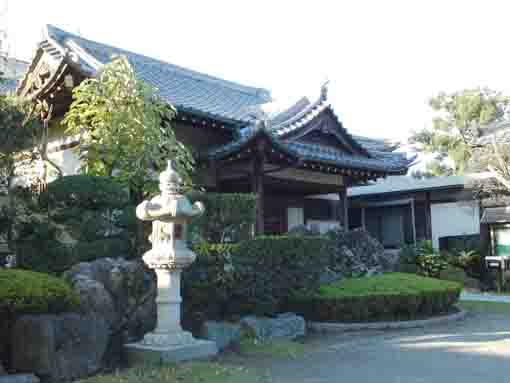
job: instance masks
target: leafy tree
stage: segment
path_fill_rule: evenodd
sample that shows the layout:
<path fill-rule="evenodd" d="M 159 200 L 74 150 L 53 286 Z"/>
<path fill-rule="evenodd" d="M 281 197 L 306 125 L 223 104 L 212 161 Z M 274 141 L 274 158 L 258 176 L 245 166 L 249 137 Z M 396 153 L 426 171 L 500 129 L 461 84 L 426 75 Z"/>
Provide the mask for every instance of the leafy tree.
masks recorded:
<path fill-rule="evenodd" d="M 121 57 L 105 65 L 97 77 L 84 80 L 73 92 L 73 102 L 63 121 L 68 127 L 67 131 L 72 134 L 80 135 L 82 156 L 85 173 L 104 176 L 113 176 L 129 187 L 134 202 L 141 202 L 156 186 L 155 173 L 163 168 L 167 159 L 172 158 L 178 170 L 186 181 L 190 184 L 190 173 L 193 168 L 193 160 L 189 151 L 176 139 L 170 122 L 176 114 L 175 109 L 158 99 L 156 90 L 136 78 L 134 70 L 125 57 Z"/>
<path fill-rule="evenodd" d="M 8 204 L 0 207 L 0 235 L 8 237 L 6 239 L 10 242 L 12 235 L 12 228 L 16 213 L 15 205 L 14 201 L 13 182 L 19 171 L 22 164 L 31 161 L 36 158 L 37 153 L 30 149 L 37 140 L 39 129 L 38 120 L 33 108 L 31 112 L 25 113 L 24 106 L 26 104 L 16 97 L 4 95 L 0 95 L 0 193 L 7 197 Z"/>
<path fill-rule="evenodd" d="M 477 88 L 464 90 L 448 94 L 443 92 L 429 101 L 431 108 L 436 112 L 431 129 L 424 129 L 413 134 L 411 142 L 420 144 L 423 151 L 437 154 L 439 163 L 448 157 L 453 163 L 452 170 L 440 164 L 432 164 L 434 172 L 441 174 L 464 174 L 472 154 L 471 145 L 472 139 L 487 125 L 505 119 L 510 109 L 510 98 L 487 88 Z"/>

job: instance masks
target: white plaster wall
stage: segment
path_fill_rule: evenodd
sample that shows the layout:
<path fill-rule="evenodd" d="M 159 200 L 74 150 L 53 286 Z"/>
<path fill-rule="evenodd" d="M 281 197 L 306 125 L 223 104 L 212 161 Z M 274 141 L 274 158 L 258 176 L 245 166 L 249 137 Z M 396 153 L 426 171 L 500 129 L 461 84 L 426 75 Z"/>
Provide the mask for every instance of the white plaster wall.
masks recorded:
<path fill-rule="evenodd" d="M 78 173 L 81 165 L 79 157 L 77 150 L 73 149 L 67 149 L 60 151 L 51 153 L 47 156 L 58 165 L 65 175 L 73 175 Z M 53 167 L 48 166 L 48 170 L 51 172 Z"/>
<path fill-rule="evenodd" d="M 439 237 L 462 235 L 480 234 L 480 225 L 479 206 L 478 201 L 462 201 L 462 202 L 431 204 L 432 241 L 434 248 L 439 249 Z"/>

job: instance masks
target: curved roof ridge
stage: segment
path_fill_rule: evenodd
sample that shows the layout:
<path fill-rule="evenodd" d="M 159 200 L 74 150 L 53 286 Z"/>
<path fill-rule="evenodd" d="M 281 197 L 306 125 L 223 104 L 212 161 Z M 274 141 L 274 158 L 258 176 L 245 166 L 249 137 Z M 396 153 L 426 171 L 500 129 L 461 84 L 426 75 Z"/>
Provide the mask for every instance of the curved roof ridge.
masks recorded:
<path fill-rule="evenodd" d="M 174 71 L 184 76 L 188 76 L 198 80 L 216 83 L 235 90 L 265 99 L 268 101 L 271 99 L 270 91 L 266 89 L 244 85 L 233 81 L 222 79 L 218 77 L 209 75 L 201 72 L 176 65 L 163 60 L 154 58 L 124 49 L 85 38 L 56 27 L 54 25 L 48 24 L 46 27 L 47 36 L 56 42 L 63 48 L 67 40 L 74 40 L 78 45 L 80 40 L 98 46 L 98 48 L 105 48 L 130 56 L 135 56 L 143 61 L 147 65 L 162 65 L 166 71 Z"/>

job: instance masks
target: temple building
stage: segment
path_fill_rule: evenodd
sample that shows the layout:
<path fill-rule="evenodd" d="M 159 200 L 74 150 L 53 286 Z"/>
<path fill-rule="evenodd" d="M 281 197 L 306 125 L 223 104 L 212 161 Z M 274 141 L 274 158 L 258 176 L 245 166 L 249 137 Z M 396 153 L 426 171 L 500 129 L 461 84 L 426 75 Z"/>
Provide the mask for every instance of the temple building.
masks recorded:
<path fill-rule="evenodd" d="M 316 224 L 320 228 L 338 225 L 348 228 L 347 188 L 391 175 L 402 175 L 406 173 L 411 161 L 401 154 L 391 152 L 394 148 L 381 141 L 349 135 L 328 101 L 327 86 L 323 86 L 316 101 L 304 98 L 279 113 L 266 113 L 264 106 L 272 101 L 270 91 L 238 84 L 87 39 L 48 25 L 45 38 L 39 44 L 36 54 L 18 88 L 17 94 L 45 100 L 53 106 L 56 127 L 72 103 L 72 91 L 81 81 L 96 74 L 104 64 L 121 55 L 126 56 L 140 79 L 157 88 L 161 99 L 173 105 L 179 111 L 174 126 L 177 138 L 197 154 L 199 166 L 196 182 L 207 190 L 219 192 L 252 192 L 258 195 L 257 222 L 256 233 L 284 233 L 295 225 Z M 78 157 L 72 149 L 79 145 L 78 138 L 64 136 L 61 129 L 54 127 L 49 147 L 50 157 L 61 166 L 65 174 L 74 174 L 79 167 Z M 326 194 L 334 194 L 337 198 L 320 198 Z"/>

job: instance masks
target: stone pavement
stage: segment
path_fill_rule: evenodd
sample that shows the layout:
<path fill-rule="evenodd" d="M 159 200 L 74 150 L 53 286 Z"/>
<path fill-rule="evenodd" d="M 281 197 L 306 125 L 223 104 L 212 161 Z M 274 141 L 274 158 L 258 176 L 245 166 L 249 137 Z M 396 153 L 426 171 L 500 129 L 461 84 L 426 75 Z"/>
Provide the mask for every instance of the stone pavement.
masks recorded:
<path fill-rule="evenodd" d="M 504 315 L 485 314 L 481 315 L 471 315 L 463 321 L 426 328 L 395 331 L 362 332 L 325 336 L 316 339 L 311 350 L 307 355 L 285 361 L 271 361 L 265 366 L 258 366 L 267 370 L 268 381 L 275 383 L 311 383 L 342 382 L 355 383 L 359 382 L 390 383 L 450 383 L 454 382 L 475 383 L 510 382 L 510 318 Z"/>
<path fill-rule="evenodd" d="M 472 293 L 463 291 L 460 296 L 460 300 L 467 301 L 476 301 L 487 302 L 506 303 L 510 303 L 510 296 L 490 294 L 486 293 Z M 510 382 L 510 377 L 509 380 Z"/>

